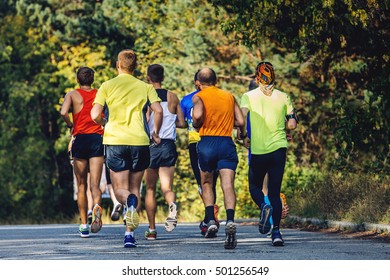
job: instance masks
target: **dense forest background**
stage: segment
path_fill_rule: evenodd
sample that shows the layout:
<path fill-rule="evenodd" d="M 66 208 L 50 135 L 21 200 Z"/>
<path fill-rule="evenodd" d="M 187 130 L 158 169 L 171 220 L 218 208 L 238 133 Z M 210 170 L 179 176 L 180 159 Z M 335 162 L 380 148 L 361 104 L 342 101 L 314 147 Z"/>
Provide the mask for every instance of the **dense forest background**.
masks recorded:
<path fill-rule="evenodd" d="M 96 70 L 94 87 L 99 87 L 102 82 L 116 76 L 115 63 L 117 53 L 124 48 L 131 48 L 137 52 L 140 64 L 135 75 L 144 81 L 147 66 L 152 63 L 161 63 L 167 72 L 163 86 L 178 94 L 179 98 L 194 90 L 192 81 L 195 70 L 208 65 L 217 71 L 219 78 L 219 86 L 233 93 L 238 101 L 247 90 L 257 62 L 267 60 L 274 64 L 276 71 L 277 87 L 291 95 L 300 119 L 297 130 L 293 131 L 282 190 L 287 196 L 292 213 L 303 216 L 364 222 L 390 223 L 389 130 L 390 125 L 389 72 L 389 1 L 367 0 L 256 1 L 246 0 L 179 0 L 126 1 L 103 0 L 99 1 L 43 0 L 0 0 L 0 223 L 37 223 L 72 221 L 77 213 L 77 206 L 73 198 L 72 172 L 66 149 L 71 135 L 60 117 L 59 110 L 65 93 L 76 86 L 75 73 L 78 67 L 86 65 Z M 180 207 L 180 220 L 185 221 L 197 221 L 201 219 L 203 211 L 189 163 L 185 130 L 180 130 L 177 143 L 179 154 L 174 187 Z M 257 217 L 258 212 L 248 193 L 247 178 L 247 151 L 237 142 L 240 161 L 236 181 L 238 203 L 236 216 L 242 218 Z M 160 197 L 159 209 L 165 210 L 166 206 Z M 222 206 L 222 196 L 219 190 L 218 204 Z M 223 209 L 220 218 L 225 218 Z"/>

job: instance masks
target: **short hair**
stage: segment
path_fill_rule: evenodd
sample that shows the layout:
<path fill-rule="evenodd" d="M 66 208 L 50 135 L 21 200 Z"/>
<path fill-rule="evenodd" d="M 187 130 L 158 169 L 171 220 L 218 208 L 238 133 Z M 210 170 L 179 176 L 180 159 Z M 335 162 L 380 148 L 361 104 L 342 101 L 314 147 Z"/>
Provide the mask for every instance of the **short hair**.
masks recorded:
<path fill-rule="evenodd" d="M 164 79 L 164 68 L 162 65 L 158 64 L 153 64 L 149 66 L 147 70 L 147 74 L 152 82 L 157 83 L 161 83 Z"/>
<path fill-rule="evenodd" d="M 120 68 L 129 72 L 132 73 L 135 69 L 137 65 L 137 58 L 136 54 L 133 50 L 127 49 L 126 49 L 119 52 L 118 57 L 119 66 Z"/>
<path fill-rule="evenodd" d="M 77 70 L 77 77 L 78 83 L 82 86 L 91 86 L 94 81 L 94 72 L 91 68 L 87 67 L 82 67 Z"/>
<path fill-rule="evenodd" d="M 198 72 L 197 77 L 200 83 L 202 84 L 211 85 L 215 85 L 217 80 L 217 77 L 215 71 L 211 68 L 203 68 Z"/>

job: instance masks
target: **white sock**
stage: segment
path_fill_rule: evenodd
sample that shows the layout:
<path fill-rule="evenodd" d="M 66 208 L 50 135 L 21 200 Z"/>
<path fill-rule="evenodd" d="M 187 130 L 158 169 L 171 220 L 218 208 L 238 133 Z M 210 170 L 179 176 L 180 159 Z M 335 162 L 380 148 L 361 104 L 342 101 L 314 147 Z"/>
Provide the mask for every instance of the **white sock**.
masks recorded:
<path fill-rule="evenodd" d="M 125 236 L 129 235 L 134 237 L 134 232 L 132 232 L 126 231 L 125 234 Z"/>
<path fill-rule="evenodd" d="M 149 228 L 149 232 L 155 232 L 157 230 Z"/>

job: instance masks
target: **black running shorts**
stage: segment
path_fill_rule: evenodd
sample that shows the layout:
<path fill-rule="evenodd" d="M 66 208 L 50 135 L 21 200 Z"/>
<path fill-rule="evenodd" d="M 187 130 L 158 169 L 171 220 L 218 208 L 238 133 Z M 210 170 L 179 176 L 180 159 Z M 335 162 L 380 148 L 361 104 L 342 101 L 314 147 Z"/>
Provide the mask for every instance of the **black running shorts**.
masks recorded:
<path fill-rule="evenodd" d="M 81 159 L 88 159 L 94 157 L 99 157 L 104 155 L 104 147 L 102 143 L 103 139 L 102 135 L 98 134 L 77 134 L 74 138 L 72 145 L 71 152 L 71 157 Z"/>
<path fill-rule="evenodd" d="M 149 146 L 139 146 L 117 145 L 106 145 L 106 166 L 110 169 L 116 172 L 127 170 L 132 172 L 136 172 L 144 170 L 148 168 L 150 161 L 150 155 Z"/>
<path fill-rule="evenodd" d="M 176 145 L 174 140 L 168 139 L 161 139 L 161 143 L 158 145 L 152 144 L 150 147 L 150 163 L 149 168 L 156 169 L 160 167 L 168 167 L 175 166 L 176 161 L 178 156 L 176 149 Z"/>

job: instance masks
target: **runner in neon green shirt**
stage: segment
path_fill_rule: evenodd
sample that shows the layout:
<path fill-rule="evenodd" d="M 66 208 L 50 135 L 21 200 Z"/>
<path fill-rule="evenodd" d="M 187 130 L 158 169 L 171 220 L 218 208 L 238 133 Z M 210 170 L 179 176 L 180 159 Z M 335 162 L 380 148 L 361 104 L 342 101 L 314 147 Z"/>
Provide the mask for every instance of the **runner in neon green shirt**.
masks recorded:
<path fill-rule="evenodd" d="M 240 138 L 244 140 L 244 145 L 251 150 L 251 157 L 249 165 L 249 188 L 252 198 L 261 210 L 260 214 L 259 229 L 260 233 L 265 234 L 269 232 L 271 228 L 270 219 L 272 215 L 273 225 L 271 234 L 273 246 L 283 246 L 284 242 L 280 233 L 279 226 L 281 218 L 282 208 L 282 204 L 280 198 L 280 191 L 286 159 L 287 144 L 286 133 L 286 124 L 288 129 L 295 129 L 297 124 L 298 119 L 290 99 L 288 95 L 278 90 L 274 89 L 275 76 L 274 69 L 271 63 L 267 62 L 261 62 L 257 65 L 256 72 L 256 81 L 259 87 L 244 94 L 241 101 L 241 108 L 246 120 L 248 112 L 249 113 L 250 133 L 250 141 L 249 141 L 245 125 L 240 134 Z M 265 203 L 262 190 L 264 177 L 268 172 L 268 195 L 271 205 Z"/>

